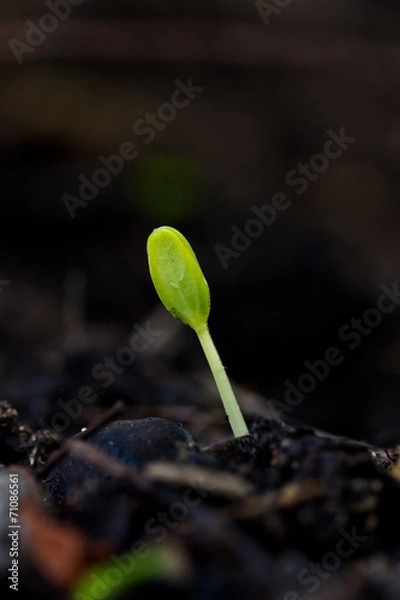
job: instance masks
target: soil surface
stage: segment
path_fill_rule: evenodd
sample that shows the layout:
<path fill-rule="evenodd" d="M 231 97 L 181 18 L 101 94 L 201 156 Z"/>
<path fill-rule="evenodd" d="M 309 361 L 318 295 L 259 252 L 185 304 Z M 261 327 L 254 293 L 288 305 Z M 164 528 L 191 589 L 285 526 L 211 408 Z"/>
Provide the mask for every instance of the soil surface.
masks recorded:
<path fill-rule="evenodd" d="M 77 434 L 61 438 L 45 428 L 34 431 L 20 423 L 17 412 L 8 402 L 2 402 L 0 421 L 1 483 L 3 496 L 10 472 L 19 474 L 19 514 L 21 543 L 19 588 L 28 598 L 148 598 L 150 593 L 163 593 L 163 598 L 216 599 L 305 600 L 309 598 L 325 600 L 398 600 L 400 596 L 400 528 L 398 509 L 400 502 L 400 476 L 396 448 L 384 449 L 269 418 L 255 418 L 249 421 L 249 436 L 199 445 L 179 422 L 162 418 L 132 419 L 122 401 L 95 418 L 90 426 Z M 85 573 L 91 580 L 91 592 L 78 591 L 77 583 Z M 150 574 L 146 571 L 151 556 L 166 557 Z M 96 565 L 112 560 L 102 575 L 97 575 Z M 1 550 L 4 565 L 6 549 L 3 536 Z M 141 574 L 137 580 L 129 577 L 134 571 Z"/>

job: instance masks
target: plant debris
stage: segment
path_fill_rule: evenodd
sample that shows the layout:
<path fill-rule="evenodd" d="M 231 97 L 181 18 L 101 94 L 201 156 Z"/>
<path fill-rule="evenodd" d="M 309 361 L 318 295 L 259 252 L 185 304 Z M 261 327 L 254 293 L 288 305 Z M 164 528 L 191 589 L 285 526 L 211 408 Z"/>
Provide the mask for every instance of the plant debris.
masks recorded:
<path fill-rule="evenodd" d="M 207 599 L 221 597 L 233 600 L 250 596 L 261 600 L 302 600 L 310 596 L 322 600 L 340 597 L 344 600 L 399 600 L 400 585 L 394 573 L 400 568 L 398 507 L 400 500 L 400 488 L 396 449 L 381 449 L 353 440 L 333 436 L 305 427 L 286 424 L 277 419 L 257 418 L 250 423 L 250 435 L 200 446 L 180 424 L 166 419 L 120 419 L 125 409 L 120 403 L 86 430 L 58 442 L 46 431 L 31 431 L 19 423 L 17 411 L 4 401 L 1 405 L 0 430 L 4 474 L 20 469 L 21 481 L 30 481 L 30 492 L 21 496 L 20 522 L 24 546 L 21 561 L 21 590 L 35 598 L 79 598 L 78 590 L 93 594 L 103 588 L 104 597 L 128 598 L 133 591 L 137 599 L 156 591 L 179 598 Z M 157 563 L 164 550 L 171 555 L 173 573 L 168 577 L 168 562 Z M 1 564 L 7 563 L 5 540 L 3 536 Z M 135 575 L 125 580 L 129 560 Z M 8 515 L 2 514 L 2 532 Z M 5 490 L 7 477 L 0 483 Z M 183 564 L 176 572 L 177 560 Z M 35 460 L 30 460 L 35 446 Z M 27 445 L 28 454 L 20 450 Z"/>

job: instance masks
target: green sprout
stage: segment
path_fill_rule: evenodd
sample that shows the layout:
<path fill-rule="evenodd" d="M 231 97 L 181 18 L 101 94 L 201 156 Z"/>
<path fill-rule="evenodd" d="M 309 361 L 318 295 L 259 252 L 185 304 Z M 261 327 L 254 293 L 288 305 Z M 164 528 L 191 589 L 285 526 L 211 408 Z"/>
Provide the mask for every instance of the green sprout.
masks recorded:
<path fill-rule="evenodd" d="M 209 332 L 208 321 L 210 310 L 210 294 L 209 287 L 194 252 L 186 238 L 177 230 L 168 226 L 162 226 L 152 231 L 147 242 L 147 249 L 150 274 L 155 288 L 163 304 L 171 314 L 194 329 L 198 337 L 212 372 L 233 432 L 236 437 L 248 435 L 248 429 L 222 362 Z"/>

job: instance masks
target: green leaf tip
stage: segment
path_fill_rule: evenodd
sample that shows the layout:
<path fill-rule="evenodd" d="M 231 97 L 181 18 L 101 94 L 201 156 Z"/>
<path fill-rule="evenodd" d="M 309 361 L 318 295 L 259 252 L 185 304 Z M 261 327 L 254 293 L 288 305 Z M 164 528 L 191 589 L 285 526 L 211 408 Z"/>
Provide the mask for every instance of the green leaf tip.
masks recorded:
<path fill-rule="evenodd" d="M 209 287 L 193 250 L 186 238 L 177 230 L 169 226 L 162 226 L 152 231 L 147 242 L 147 250 L 150 274 L 155 288 L 163 304 L 170 313 L 192 328 L 197 332 L 206 327 L 210 309 L 210 294 Z"/>

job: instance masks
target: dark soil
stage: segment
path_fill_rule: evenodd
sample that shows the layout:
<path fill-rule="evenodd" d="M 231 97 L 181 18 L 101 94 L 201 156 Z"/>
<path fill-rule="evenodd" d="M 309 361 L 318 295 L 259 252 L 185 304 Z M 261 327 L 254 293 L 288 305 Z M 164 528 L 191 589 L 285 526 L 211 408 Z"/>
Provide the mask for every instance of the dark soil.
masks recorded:
<path fill-rule="evenodd" d="M 163 598 L 297 600 L 311 598 L 326 600 L 398 600 L 400 596 L 400 525 L 398 513 L 400 502 L 400 480 L 395 449 L 386 450 L 272 419 L 256 418 L 250 422 L 250 435 L 201 446 L 179 423 L 160 418 L 128 419 L 122 403 L 117 404 L 85 431 L 61 440 L 47 430 L 33 431 L 19 423 L 16 411 L 6 402 L 1 403 L 0 446 L 2 462 L 11 472 L 18 471 L 22 488 L 20 509 L 25 547 L 20 568 L 26 575 L 19 579 L 23 597 L 61 599 L 73 592 L 78 576 L 109 556 L 135 556 L 140 569 L 139 549 L 165 546 L 180 559 L 179 572 L 156 576 L 123 592 L 107 589 L 120 598 L 147 598 L 152 593 L 161 593 Z M 33 479 L 44 492 L 44 501 L 32 493 Z M 101 587 L 95 588 L 93 597 L 108 597 Z M 44 522 L 40 529 L 31 525 L 36 521 Z"/>

